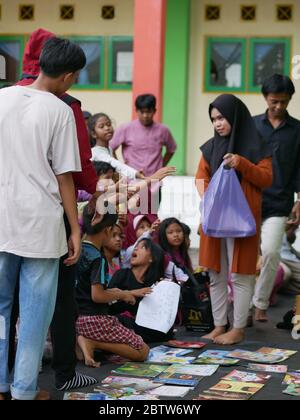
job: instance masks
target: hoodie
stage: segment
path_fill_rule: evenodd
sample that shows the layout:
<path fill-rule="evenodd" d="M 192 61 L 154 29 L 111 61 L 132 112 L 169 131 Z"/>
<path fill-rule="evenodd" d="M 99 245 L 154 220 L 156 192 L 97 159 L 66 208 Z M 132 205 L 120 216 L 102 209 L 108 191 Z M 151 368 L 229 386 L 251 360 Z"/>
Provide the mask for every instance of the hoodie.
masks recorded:
<path fill-rule="evenodd" d="M 92 163 L 90 159 L 92 156 L 88 133 L 82 111 L 80 101 L 65 93 L 60 99 L 69 105 L 72 109 L 75 118 L 79 148 L 82 170 L 82 172 L 73 173 L 73 178 L 76 191 L 77 190 L 84 190 L 91 194 L 95 192 L 98 179 Z M 39 60 L 40 54 L 45 42 L 49 39 L 55 37 L 55 34 L 41 28 L 32 33 L 29 40 L 26 45 L 24 52 L 22 72 L 22 79 L 15 84 L 25 86 L 32 84 L 38 76 L 40 71 Z"/>

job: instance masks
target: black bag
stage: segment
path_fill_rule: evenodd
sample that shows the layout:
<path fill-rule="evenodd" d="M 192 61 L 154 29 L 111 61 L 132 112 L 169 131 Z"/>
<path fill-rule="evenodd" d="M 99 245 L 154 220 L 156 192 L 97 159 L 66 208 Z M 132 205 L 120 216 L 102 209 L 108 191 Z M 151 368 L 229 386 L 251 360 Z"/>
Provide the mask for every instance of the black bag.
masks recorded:
<path fill-rule="evenodd" d="M 212 312 L 209 288 L 209 276 L 207 272 L 199 272 L 201 273 L 190 274 L 189 278 L 186 283 L 182 285 L 181 292 L 181 299 L 180 306 L 182 317 L 182 323 L 189 331 L 209 332 L 214 329 L 214 324 Z"/>

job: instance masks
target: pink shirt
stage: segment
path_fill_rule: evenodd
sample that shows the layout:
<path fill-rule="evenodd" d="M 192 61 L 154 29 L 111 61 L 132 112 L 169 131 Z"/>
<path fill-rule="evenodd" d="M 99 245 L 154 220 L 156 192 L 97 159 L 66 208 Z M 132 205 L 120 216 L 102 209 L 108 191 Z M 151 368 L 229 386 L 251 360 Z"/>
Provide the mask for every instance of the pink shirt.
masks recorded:
<path fill-rule="evenodd" d="M 165 145 L 167 152 L 174 153 L 177 147 L 175 142 L 169 129 L 160 123 L 154 123 L 149 127 L 143 126 L 138 119 L 123 125 L 118 128 L 109 144 L 109 145 L 114 151 L 122 144 L 122 153 L 126 164 L 138 170 L 143 170 L 146 177 L 147 176 L 151 175 L 163 166 L 162 150 Z"/>

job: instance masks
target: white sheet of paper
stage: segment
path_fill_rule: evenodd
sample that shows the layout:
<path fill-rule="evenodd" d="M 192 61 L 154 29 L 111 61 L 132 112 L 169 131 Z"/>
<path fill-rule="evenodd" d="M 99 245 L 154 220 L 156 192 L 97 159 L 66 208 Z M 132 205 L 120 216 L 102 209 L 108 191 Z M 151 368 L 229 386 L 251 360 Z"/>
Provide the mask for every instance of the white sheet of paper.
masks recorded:
<path fill-rule="evenodd" d="M 174 324 L 178 308 L 180 293 L 180 286 L 173 282 L 162 280 L 154 287 L 152 293 L 148 295 L 140 302 L 136 318 L 136 323 L 141 326 L 151 329 L 167 333 Z"/>
<path fill-rule="evenodd" d="M 117 68 L 116 81 L 120 83 L 125 83 L 132 82 L 133 78 L 133 53 L 131 52 L 118 52 L 117 55 L 117 64 L 116 62 Z"/>

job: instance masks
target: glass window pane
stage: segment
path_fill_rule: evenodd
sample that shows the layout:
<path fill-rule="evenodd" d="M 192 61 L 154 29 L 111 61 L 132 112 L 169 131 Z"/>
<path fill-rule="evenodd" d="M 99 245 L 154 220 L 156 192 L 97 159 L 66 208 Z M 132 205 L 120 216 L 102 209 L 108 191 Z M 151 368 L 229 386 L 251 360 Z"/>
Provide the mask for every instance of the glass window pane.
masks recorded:
<path fill-rule="evenodd" d="M 21 52 L 21 41 L 0 40 L 0 55 L 2 58 L 1 60 L 2 64 L 5 60 L 5 70 L 3 75 L 3 69 L 1 69 L 1 76 L 5 75 L 3 79 L 4 79 L 5 83 L 14 83 L 18 81 L 20 77 Z"/>
<path fill-rule="evenodd" d="M 253 86 L 261 86 L 264 80 L 268 77 L 275 73 L 284 74 L 285 72 L 285 43 L 281 42 L 274 42 L 270 43 L 266 42 L 262 43 L 254 43 L 254 57 Z"/>
<path fill-rule="evenodd" d="M 112 54 L 113 54 L 112 59 L 113 63 L 112 64 L 112 83 L 117 84 L 123 83 L 131 85 L 133 76 L 133 40 L 127 40 L 125 41 L 114 41 L 112 48 L 113 49 Z"/>
<path fill-rule="evenodd" d="M 86 65 L 81 71 L 78 80 L 77 85 L 83 85 L 100 84 L 102 75 L 101 74 L 101 63 L 102 59 L 101 54 L 101 46 L 100 42 L 94 41 L 80 41 L 72 40 L 82 48 L 85 53 L 87 61 Z"/>
<path fill-rule="evenodd" d="M 210 86 L 218 87 L 216 86 L 231 88 L 242 88 L 242 42 L 213 42 L 211 45 L 210 80 Z"/>

